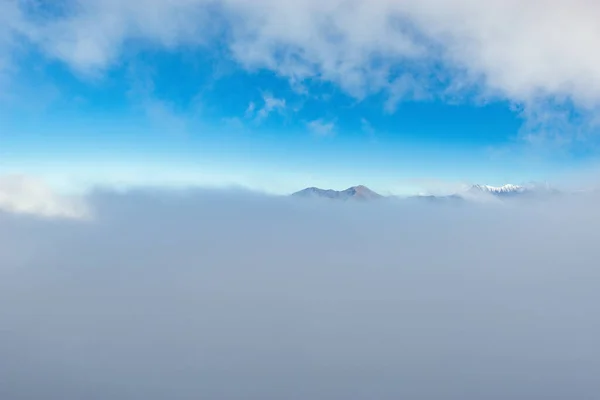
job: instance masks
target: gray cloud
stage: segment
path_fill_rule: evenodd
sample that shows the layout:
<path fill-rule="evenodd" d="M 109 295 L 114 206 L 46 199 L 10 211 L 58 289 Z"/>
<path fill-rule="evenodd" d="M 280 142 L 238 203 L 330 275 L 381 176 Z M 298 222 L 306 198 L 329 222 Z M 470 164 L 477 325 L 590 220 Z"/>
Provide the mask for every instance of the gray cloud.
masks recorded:
<path fill-rule="evenodd" d="M 542 203 L 459 207 L 388 203 L 350 204 L 294 201 L 242 192 L 188 191 L 171 192 L 133 191 L 123 193 L 97 192 L 88 199 L 96 214 L 95 221 L 41 220 L 14 214 L 0 215 L 0 397 L 8 399 L 166 399 L 398 399 L 532 399 L 593 398 L 599 390 L 600 354 L 597 344 L 600 322 L 595 316 L 600 272 L 596 267 L 598 214 L 592 211 L 597 198 L 564 199 Z"/>

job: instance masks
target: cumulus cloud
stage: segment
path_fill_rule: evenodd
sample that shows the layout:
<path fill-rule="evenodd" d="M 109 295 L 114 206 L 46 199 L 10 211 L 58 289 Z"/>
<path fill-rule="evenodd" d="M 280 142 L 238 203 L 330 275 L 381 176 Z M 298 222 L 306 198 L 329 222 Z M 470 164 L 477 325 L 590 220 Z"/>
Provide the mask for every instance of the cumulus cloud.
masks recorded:
<path fill-rule="evenodd" d="M 391 107 L 397 97 L 432 84 L 435 89 L 441 81 L 448 91 L 476 85 L 483 96 L 498 96 L 517 102 L 529 103 L 548 98 L 573 101 L 578 107 L 595 108 L 600 100 L 600 73 L 596 67 L 600 61 L 594 46 L 600 39 L 600 4 L 592 0 L 496 0 L 483 2 L 474 0 L 358 0 L 304 0 L 289 2 L 273 0 L 145 0 L 124 3 L 112 0 L 74 0 L 60 12 L 41 17 L 37 8 L 5 0 L 0 5 L 6 23 L 0 32 L 0 42 L 17 35 L 29 38 L 51 56 L 63 60 L 79 71 L 101 70 L 116 62 L 126 46 L 136 43 L 153 43 L 167 48 L 210 43 L 223 33 L 232 57 L 248 68 L 268 68 L 296 82 L 306 78 L 318 78 L 336 83 L 357 98 L 381 90 L 390 90 Z"/>
<path fill-rule="evenodd" d="M 98 218 L 87 224 L 0 215 L 0 397 L 10 399 L 165 399 L 308 399 L 470 399 L 593 398 L 599 389 L 600 359 L 597 343 L 600 327 L 596 314 L 599 283 L 596 198 L 514 206 L 431 207 L 390 203 L 345 204 L 295 201 L 244 193 L 200 191 L 161 192 L 141 191 L 124 193 L 98 192 L 89 198 Z"/>

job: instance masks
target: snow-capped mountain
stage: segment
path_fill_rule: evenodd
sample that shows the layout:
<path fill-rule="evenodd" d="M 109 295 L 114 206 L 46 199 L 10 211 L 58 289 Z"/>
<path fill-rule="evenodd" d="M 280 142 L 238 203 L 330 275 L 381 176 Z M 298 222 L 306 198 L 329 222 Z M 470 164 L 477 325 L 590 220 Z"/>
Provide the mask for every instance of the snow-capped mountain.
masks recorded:
<path fill-rule="evenodd" d="M 541 193 L 541 189 L 534 185 L 526 186 L 508 184 L 501 186 L 495 186 L 475 184 L 461 191 L 448 195 L 443 195 L 439 196 L 433 195 L 420 195 L 412 198 L 437 202 L 442 200 L 463 201 L 482 201 L 497 200 L 518 197 L 524 197 L 537 193 Z"/>
<path fill-rule="evenodd" d="M 340 200 L 370 200 L 382 198 L 382 196 L 363 185 L 354 186 L 344 190 L 340 191 L 329 189 L 322 189 L 314 187 L 307 188 L 292 194 L 293 197 L 316 198 L 324 198 Z"/>
<path fill-rule="evenodd" d="M 507 184 L 499 187 L 486 185 L 473 185 L 465 193 L 457 193 L 457 195 L 461 195 L 466 197 L 480 194 L 485 194 L 492 195 L 496 197 L 534 197 L 554 195 L 561 193 L 547 184 L 531 183 L 526 185 L 521 185 Z"/>
<path fill-rule="evenodd" d="M 520 196 L 533 193 L 535 190 L 534 188 L 511 184 L 507 184 L 502 186 L 478 185 L 472 185 L 469 189 L 462 193 L 457 193 L 458 196 L 465 197 L 487 197 L 491 196 L 496 197 L 511 197 Z"/>
<path fill-rule="evenodd" d="M 469 187 L 465 190 L 449 195 L 420 195 L 408 197 L 407 199 L 421 201 L 427 201 L 436 203 L 442 201 L 446 203 L 451 202 L 478 201 L 496 201 L 520 198 L 529 198 L 533 199 L 561 193 L 546 184 L 536 184 L 520 185 L 508 184 L 500 186 L 481 185 L 477 184 Z M 339 200 L 369 200 L 385 198 L 385 197 L 371 190 L 365 186 L 359 185 L 340 191 L 310 187 L 292 194 L 293 197 L 314 198 L 323 198 Z M 389 198 L 396 198 L 394 195 Z"/>
<path fill-rule="evenodd" d="M 546 183 L 529 183 L 522 185 L 507 184 L 502 186 L 479 185 L 479 184 L 469 186 L 462 190 L 450 195 L 443 195 L 439 196 L 431 195 L 422 195 L 410 198 L 421 201 L 438 202 L 442 201 L 448 203 L 449 201 L 461 203 L 462 202 L 497 202 L 522 199 L 525 200 L 538 200 L 549 199 L 553 197 L 564 193 L 552 187 Z"/>
<path fill-rule="evenodd" d="M 528 190 L 526 187 L 512 184 L 508 184 L 498 187 L 486 185 L 473 185 L 468 191 L 475 192 L 482 192 L 500 195 L 503 194 L 509 194 L 522 193 Z"/>

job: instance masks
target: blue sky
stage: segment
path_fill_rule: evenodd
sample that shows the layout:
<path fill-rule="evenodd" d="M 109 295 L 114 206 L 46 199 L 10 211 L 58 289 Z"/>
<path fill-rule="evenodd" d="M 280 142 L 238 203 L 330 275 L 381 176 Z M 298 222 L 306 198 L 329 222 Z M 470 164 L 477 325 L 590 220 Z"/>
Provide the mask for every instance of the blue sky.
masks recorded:
<path fill-rule="evenodd" d="M 498 185 L 552 179 L 594 165 L 596 155 L 594 139 L 597 97 L 595 59 L 580 49 L 562 44 L 543 30 L 548 28 L 543 22 L 532 33 L 531 22 L 559 16 L 564 2 L 555 1 L 549 10 L 535 9 L 509 28 L 497 29 L 519 13 L 518 3 L 507 2 L 502 11 L 476 6 L 465 0 L 451 0 L 458 16 L 446 16 L 434 0 L 425 1 L 431 8 L 396 1 L 356 2 L 306 0 L 284 5 L 268 0 L 175 1 L 145 0 L 124 7 L 110 0 L 55 2 L 2 0 L 0 6 L 4 26 L 0 31 L 0 173 L 19 173 L 38 176 L 66 189 L 99 185 L 239 185 L 275 193 L 287 193 L 310 185 L 342 189 L 360 183 L 384 193 L 413 193 L 439 186 L 473 182 Z M 584 25 L 593 7 L 564 16 Z M 463 26 L 461 18 L 476 16 L 486 23 Z M 521 43 L 523 47 L 506 54 L 506 44 Z M 562 65 L 560 56 L 568 54 L 579 58 Z M 546 60 L 552 58 L 558 65 L 550 69 Z M 395 13 L 404 17 L 390 22 Z"/>

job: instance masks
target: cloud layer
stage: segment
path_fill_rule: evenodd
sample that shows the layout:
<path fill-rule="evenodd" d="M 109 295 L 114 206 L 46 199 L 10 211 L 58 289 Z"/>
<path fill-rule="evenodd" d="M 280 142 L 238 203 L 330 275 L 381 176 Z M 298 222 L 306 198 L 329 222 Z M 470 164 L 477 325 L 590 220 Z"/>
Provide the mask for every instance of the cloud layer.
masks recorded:
<path fill-rule="evenodd" d="M 600 321 L 595 319 L 599 278 L 596 228 L 600 222 L 593 207 L 597 199 L 567 200 L 534 205 L 453 207 L 386 204 L 350 204 L 292 201 L 239 192 L 170 192 L 141 191 L 122 194 L 97 193 L 89 198 L 98 218 L 91 224 L 0 214 L 0 397 L 10 399 L 66 398 L 113 399 L 348 399 L 471 399 L 592 398 L 598 391 Z"/>

